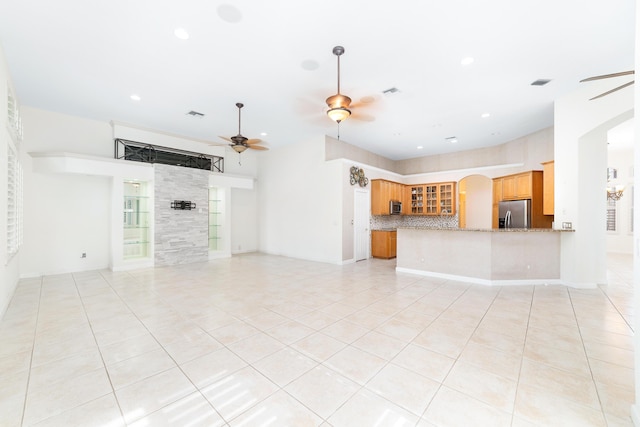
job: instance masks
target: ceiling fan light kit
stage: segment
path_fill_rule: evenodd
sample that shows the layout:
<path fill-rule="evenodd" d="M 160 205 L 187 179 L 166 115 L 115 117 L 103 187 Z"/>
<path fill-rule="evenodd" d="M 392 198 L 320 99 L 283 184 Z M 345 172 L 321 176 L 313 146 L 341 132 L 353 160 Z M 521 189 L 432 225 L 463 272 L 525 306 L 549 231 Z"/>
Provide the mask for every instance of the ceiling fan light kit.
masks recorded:
<path fill-rule="evenodd" d="M 337 93 L 327 98 L 326 102 L 329 108 L 327 112 L 328 117 L 333 120 L 338 124 L 349 117 L 351 116 L 351 112 L 348 108 L 351 103 L 351 98 L 340 93 L 340 56 L 345 52 L 344 47 L 340 46 L 335 46 L 333 49 L 333 54 L 337 56 Z"/>
<path fill-rule="evenodd" d="M 241 103 L 236 103 L 236 107 L 238 108 L 238 134 L 229 138 L 221 136 L 220 138 L 224 139 L 226 141 L 230 142 L 229 146 L 236 152 L 240 154 L 249 148 L 257 150 L 268 150 L 268 148 L 263 146 L 256 145 L 262 141 L 259 139 L 249 139 L 245 137 L 241 134 L 241 110 L 245 105 Z"/>

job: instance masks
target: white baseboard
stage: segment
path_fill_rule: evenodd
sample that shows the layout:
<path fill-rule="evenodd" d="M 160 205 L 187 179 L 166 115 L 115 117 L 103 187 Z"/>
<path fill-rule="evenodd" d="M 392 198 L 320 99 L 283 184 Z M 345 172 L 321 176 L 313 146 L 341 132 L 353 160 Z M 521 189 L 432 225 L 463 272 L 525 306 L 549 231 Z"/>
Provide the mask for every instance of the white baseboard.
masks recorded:
<path fill-rule="evenodd" d="M 412 274 L 429 277 L 488 286 L 507 286 L 540 285 L 562 285 L 582 289 L 588 289 L 595 288 L 597 284 L 592 284 L 580 283 L 580 284 L 565 282 L 559 279 L 525 279 L 503 280 L 497 280 L 485 279 L 474 277 L 449 274 L 399 267 L 396 267 L 396 272 Z"/>

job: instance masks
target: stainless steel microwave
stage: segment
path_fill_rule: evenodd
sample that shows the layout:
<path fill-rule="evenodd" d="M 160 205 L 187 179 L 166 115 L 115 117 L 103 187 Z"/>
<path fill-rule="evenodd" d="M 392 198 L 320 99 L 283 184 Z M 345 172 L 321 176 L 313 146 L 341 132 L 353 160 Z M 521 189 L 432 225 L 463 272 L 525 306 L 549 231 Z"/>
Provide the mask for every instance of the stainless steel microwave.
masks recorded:
<path fill-rule="evenodd" d="M 389 213 L 392 215 L 398 215 L 402 213 L 402 202 L 393 200 L 391 200 L 389 204 L 390 205 L 389 209 Z"/>

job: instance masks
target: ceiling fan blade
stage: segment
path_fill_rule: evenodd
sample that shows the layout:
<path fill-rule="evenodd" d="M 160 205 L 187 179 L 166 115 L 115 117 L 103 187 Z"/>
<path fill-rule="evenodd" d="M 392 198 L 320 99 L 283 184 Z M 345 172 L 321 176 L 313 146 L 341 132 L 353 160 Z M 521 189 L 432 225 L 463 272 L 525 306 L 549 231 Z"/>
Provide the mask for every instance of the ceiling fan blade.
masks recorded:
<path fill-rule="evenodd" d="M 266 147 L 257 145 L 250 145 L 248 148 L 256 150 L 270 150 Z"/>
<path fill-rule="evenodd" d="M 259 139 L 247 139 L 245 142 L 245 143 L 250 145 L 259 143 L 262 141 Z"/>
<path fill-rule="evenodd" d="M 218 136 L 222 139 L 229 142 L 233 143 L 233 142 L 230 138 L 222 136 Z"/>
<path fill-rule="evenodd" d="M 629 71 L 615 73 L 603 75 L 590 77 L 582 80 L 579 82 L 585 82 L 603 79 L 617 77 L 621 76 L 634 74 L 636 72 L 633 70 Z"/>
<path fill-rule="evenodd" d="M 632 81 L 627 83 L 610 90 L 592 98 L 590 98 L 590 100 L 594 100 L 600 98 L 617 91 L 627 87 L 635 83 Z"/>

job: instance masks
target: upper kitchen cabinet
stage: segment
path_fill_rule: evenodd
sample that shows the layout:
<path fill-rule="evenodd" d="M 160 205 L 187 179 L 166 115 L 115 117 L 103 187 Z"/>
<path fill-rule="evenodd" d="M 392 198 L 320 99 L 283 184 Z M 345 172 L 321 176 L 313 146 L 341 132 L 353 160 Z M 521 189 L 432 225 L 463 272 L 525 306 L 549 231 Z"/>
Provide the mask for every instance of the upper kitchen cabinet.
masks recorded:
<path fill-rule="evenodd" d="M 553 220 L 553 216 L 543 213 L 543 171 L 531 171 L 495 178 L 493 180 L 493 213 L 492 220 L 493 228 L 498 228 L 498 206 L 500 201 L 519 200 L 523 200 L 527 199 L 531 200 L 531 224 L 532 228 L 551 228 L 551 224 Z"/>
<path fill-rule="evenodd" d="M 455 215 L 456 209 L 456 201 L 455 194 L 456 182 L 447 182 L 443 183 L 405 185 L 406 194 L 405 199 L 409 207 L 406 213 L 413 215 Z"/>
<path fill-rule="evenodd" d="M 544 215 L 554 215 L 554 161 L 543 162 L 543 211 Z"/>
<path fill-rule="evenodd" d="M 514 200 L 531 199 L 533 194 L 533 171 L 529 172 L 502 177 L 502 200 Z"/>
<path fill-rule="evenodd" d="M 542 185 L 543 171 L 530 171 L 497 178 L 495 178 L 493 187 L 494 191 L 494 200 L 498 199 L 497 201 L 517 200 L 532 199 L 537 192 L 542 190 Z M 496 197 L 498 192 L 500 197 Z"/>
<path fill-rule="evenodd" d="M 390 201 L 403 201 L 404 184 L 399 183 L 382 179 L 373 179 L 371 182 L 371 211 L 372 215 L 390 215 Z M 403 214 L 404 212 L 404 206 L 403 208 Z"/>

